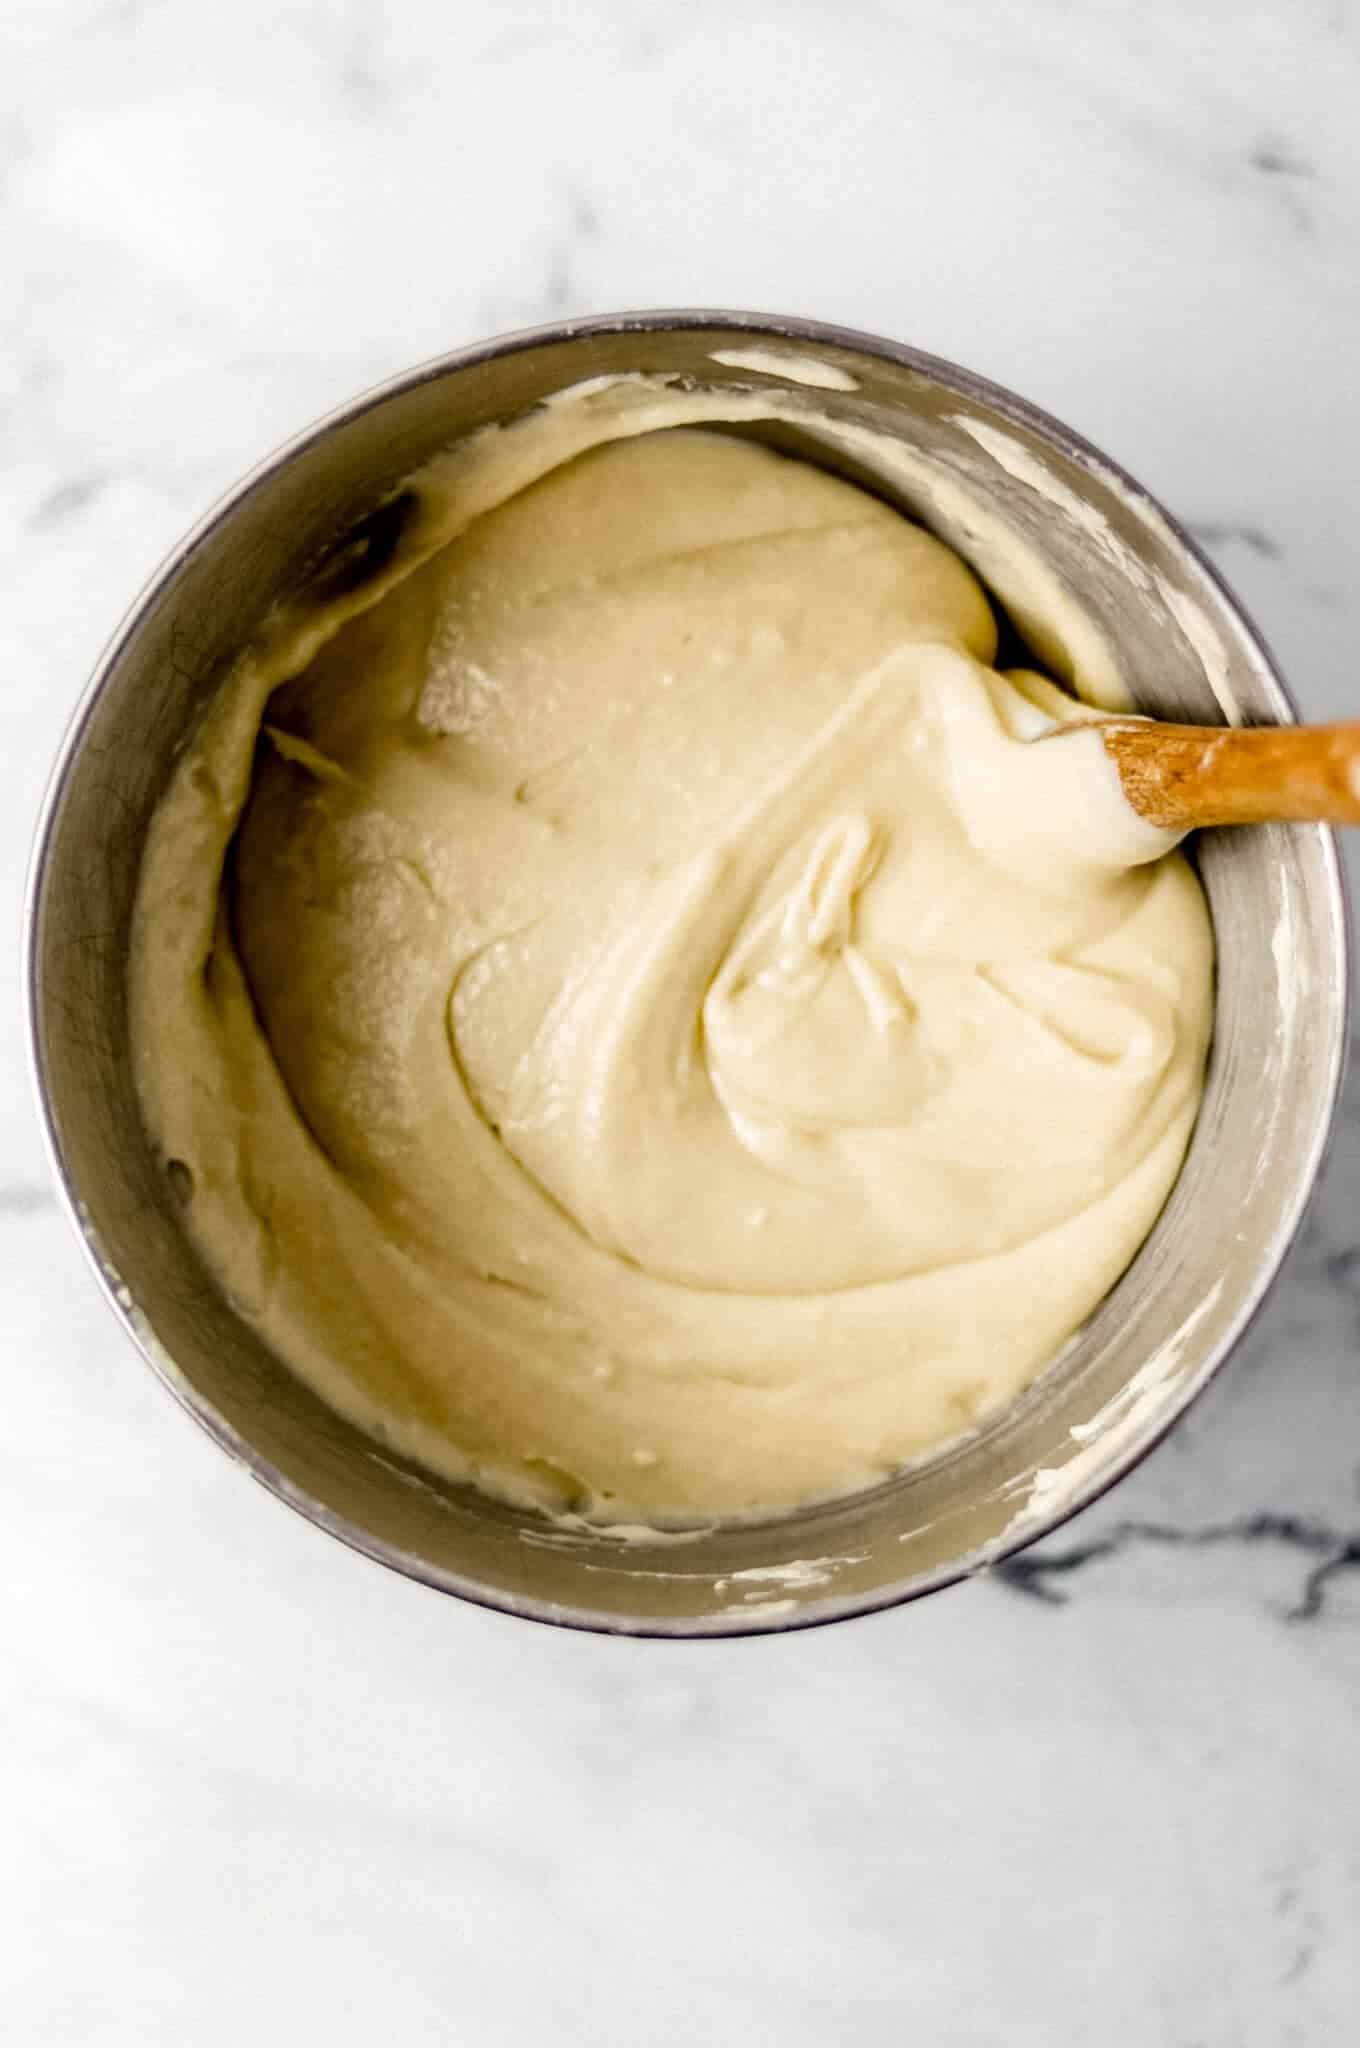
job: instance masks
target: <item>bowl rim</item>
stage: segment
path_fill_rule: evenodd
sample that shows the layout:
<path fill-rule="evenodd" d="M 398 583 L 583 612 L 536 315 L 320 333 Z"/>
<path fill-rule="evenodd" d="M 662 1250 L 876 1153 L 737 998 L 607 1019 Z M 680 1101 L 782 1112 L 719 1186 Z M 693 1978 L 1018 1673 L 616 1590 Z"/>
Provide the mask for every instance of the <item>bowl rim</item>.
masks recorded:
<path fill-rule="evenodd" d="M 47 1158 L 64 1208 L 107 1305 L 152 1372 L 216 1443 L 272 1495 L 349 1548 L 434 1590 L 512 1617 L 586 1633 L 657 1640 L 714 1640 L 796 1632 L 899 1607 L 980 1573 L 1049 1537 L 1114 1487 L 1162 1441 L 1226 1363 L 1258 1316 L 1304 1223 L 1334 1137 L 1349 1048 L 1354 976 L 1346 874 L 1335 831 L 1320 831 L 1331 923 L 1337 933 L 1340 996 L 1323 1084 L 1323 1104 L 1298 1179 L 1249 1286 L 1214 1345 L 1156 1420 L 1121 1443 L 1106 1468 L 1075 1486 L 1055 1511 L 1031 1521 L 1018 1516 L 1004 1536 L 937 1568 L 861 1594 L 829 1596 L 793 1612 L 763 1617 L 728 1611 L 673 1621 L 657 1616 L 627 1617 L 501 1592 L 402 1549 L 320 1502 L 270 1461 L 195 1388 L 154 1334 L 106 1252 L 63 1151 L 48 1068 L 42 1023 L 40 942 L 48 867 L 67 789 L 96 706 L 114 669 L 164 595 L 229 516 L 301 454 L 346 424 L 413 389 L 491 360 L 588 337 L 698 330 L 877 358 L 924 377 L 947 392 L 982 404 L 1046 442 L 1100 481 L 1108 480 L 1163 524 L 1241 631 L 1293 721 L 1299 708 L 1261 631 L 1235 592 L 1185 527 L 1135 478 L 1075 429 L 1007 388 L 942 357 L 866 331 L 794 315 L 696 307 L 645 309 L 546 322 L 497 334 L 422 361 L 351 396 L 276 446 L 214 501 L 145 581 L 100 651 L 64 729 L 39 807 L 25 883 L 21 951 L 21 990 L 28 1066 Z"/>

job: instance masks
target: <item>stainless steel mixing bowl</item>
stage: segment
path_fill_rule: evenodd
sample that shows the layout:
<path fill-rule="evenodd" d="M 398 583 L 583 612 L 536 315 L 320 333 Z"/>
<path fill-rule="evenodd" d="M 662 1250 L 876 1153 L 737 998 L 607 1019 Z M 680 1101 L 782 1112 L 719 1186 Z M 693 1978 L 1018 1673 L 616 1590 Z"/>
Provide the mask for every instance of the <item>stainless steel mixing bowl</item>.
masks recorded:
<path fill-rule="evenodd" d="M 1334 839 L 1320 828 L 1269 828 L 1206 837 L 1199 854 L 1219 945 L 1216 1036 L 1202 1110 L 1185 1168 L 1149 1241 L 1077 1340 L 1011 1411 L 971 1440 L 869 1492 L 757 1525 L 719 1527 L 678 1540 L 620 1540 L 548 1524 L 403 1465 L 339 1419 L 269 1354 L 215 1288 L 186 1237 L 172 1185 L 143 1133 L 131 1080 L 125 986 L 130 914 L 146 822 L 202 705 L 270 603 L 409 471 L 469 429 L 516 414 L 570 383 L 608 373 L 644 371 L 721 385 L 817 385 L 827 418 L 868 425 L 935 460 L 1040 547 L 1060 578 L 1084 596 L 1151 713 L 1213 722 L 1232 701 L 1249 723 L 1290 720 L 1293 707 L 1259 635 L 1196 548 L 1134 483 L 1062 425 L 965 371 L 886 341 L 803 321 L 699 311 L 604 318 L 523 333 L 447 356 L 353 402 L 273 456 L 203 521 L 140 598 L 99 665 L 58 761 L 35 852 L 28 937 L 29 1006 L 37 1082 L 56 1172 L 104 1290 L 149 1363 L 218 1442 L 271 1490 L 356 1549 L 433 1586 L 519 1615 L 574 1626 L 657 1635 L 726 1635 L 808 1625 L 875 1609 L 940 1587 L 1046 1532 L 1124 1473 L 1168 1428 L 1234 1347 L 1278 1268 L 1316 1177 L 1336 1101 L 1346 1040 L 1348 968 L 1343 890 Z M 910 506 L 911 493 L 880 474 L 879 487 Z"/>

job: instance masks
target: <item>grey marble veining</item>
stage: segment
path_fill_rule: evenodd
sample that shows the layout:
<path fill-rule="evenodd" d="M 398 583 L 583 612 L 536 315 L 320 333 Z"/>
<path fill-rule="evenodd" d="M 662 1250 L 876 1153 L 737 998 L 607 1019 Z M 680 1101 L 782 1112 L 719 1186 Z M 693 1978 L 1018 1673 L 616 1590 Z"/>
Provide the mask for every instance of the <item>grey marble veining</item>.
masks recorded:
<path fill-rule="evenodd" d="M 789 1639 L 671 1647 L 560 1636 L 445 1603 L 346 1554 L 247 1484 L 162 1396 L 107 1318 L 52 1197 L 24 1084 L 13 945 L 0 968 L 0 1263 L 9 1368 L 0 1427 L 1 2011 L 18 2048 L 323 2039 L 333 2044 L 730 2042 L 1222 2048 L 1350 2043 L 1360 1986 L 1360 1063 L 1322 1189 L 1284 1277 L 1235 1361 L 1155 1456 L 1081 1519 L 979 1583 L 881 1619 Z M 39 788 L 85 672 L 139 582 L 213 497 L 280 438 L 368 381 L 507 324 L 631 305 L 701 303 L 797 310 L 897 335 L 1009 383 L 1091 435 L 1186 519 L 1258 618 L 1310 716 L 1358 711 L 1360 434 L 1353 360 L 1360 323 L 1360 19 L 1341 0 L 1001 6 L 621 0 L 480 0 L 378 9 L 357 0 L 17 0 L 0 25 L 0 880 L 12 931 Z"/>

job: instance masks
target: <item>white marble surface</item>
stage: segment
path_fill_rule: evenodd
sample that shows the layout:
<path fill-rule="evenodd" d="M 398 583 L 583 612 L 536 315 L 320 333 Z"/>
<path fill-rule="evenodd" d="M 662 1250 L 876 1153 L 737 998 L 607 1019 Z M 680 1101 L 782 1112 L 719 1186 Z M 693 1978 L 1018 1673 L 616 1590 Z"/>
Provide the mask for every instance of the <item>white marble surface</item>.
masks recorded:
<path fill-rule="evenodd" d="M 17 2048 L 222 2048 L 249 2039 L 357 2044 L 724 2043 L 1260 2048 L 1354 2042 L 1360 1991 L 1360 1086 L 1302 1248 L 1240 1359 L 1167 1446 L 1111 1499 L 1007 1574 L 882 1618 L 789 1639 L 674 1647 L 564 1636 L 444 1602 L 349 1555 L 241 1479 L 158 1390 L 108 1318 L 52 1200 L 22 1072 L 12 944 L 0 1037 L 0 1269 L 8 1366 L 0 1429 L 0 2033 Z M 808 0 L 367 5 L 367 0 L 10 0 L 0 24 L 0 725 L 0 886 L 13 930 L 34 803 L 63 722 L 98 647 L 134 588 L 204 505 L 276 439 L 363 384 L 466 338 L 562 312 L 684 302 L 804 311 L 904 337 L 1007 382 L 1087 431 L 1194 523 L 1257 614 L 1314 716 L 1359 710 L 1360 15 L 1343 0 L 950 1 Z"/>

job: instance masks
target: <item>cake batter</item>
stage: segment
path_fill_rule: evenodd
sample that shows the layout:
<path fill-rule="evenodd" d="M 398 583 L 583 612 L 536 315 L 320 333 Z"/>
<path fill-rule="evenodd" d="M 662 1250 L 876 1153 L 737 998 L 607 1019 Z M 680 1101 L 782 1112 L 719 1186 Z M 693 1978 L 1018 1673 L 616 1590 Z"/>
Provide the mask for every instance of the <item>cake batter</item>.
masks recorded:
<path fill-rule="evenodd" d="M 848 482 L 702 423 L 742 409 L 639 388 L 584 390 L 518 426 L 479 435 L 412 481 L 259 637 L 211 708 L 152 826 L 133 937 L 133 1036 L 145 1113 L 206 1259 L 276 1353 L 372 1435 L 421 1462 L 516 1501 L 622 1523 L 766 1512 L 873 1483 L 1010 1400 L 1052 1357 L 1128 1264 L 1175 1179 L 1198 1104 L 1212 1011 L 1212 942 L 1193 870 L 1125 806 L 1102 746 L 1044 748 L 1052 726 L 1091 713 L 1036 672 L 996 673 L 996 623 L 980 584 L 945 544 Z"/>

